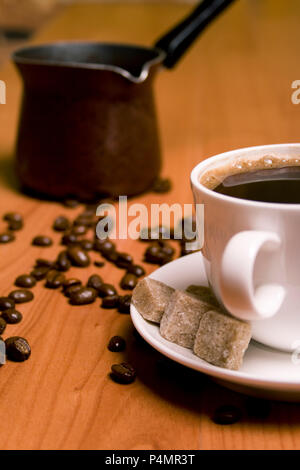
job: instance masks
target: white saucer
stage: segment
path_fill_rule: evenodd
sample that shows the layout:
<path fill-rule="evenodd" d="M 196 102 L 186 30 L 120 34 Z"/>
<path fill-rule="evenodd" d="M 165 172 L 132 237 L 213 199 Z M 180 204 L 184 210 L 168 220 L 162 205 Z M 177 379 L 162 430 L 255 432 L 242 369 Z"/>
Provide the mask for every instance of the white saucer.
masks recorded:
<path fill-rule="evenodd" d="M 214 366 L 202 360 L 193 354 L 191 350 L 181 347 L 166 340 L 160 335 L 159 326 L 143 319 L 133 305 L 131 305 L 131 315 L 134 325 L 143 338 L 158 351 L 173 360 L 193 369 L 209 375 L 216 381 L 226 387 L 247 394 L 272 399 L 295 402 L 300 401 L 300 360 L 298 365 L 292 362 L 292 357 L 290 353 L 286 353 L 268 348 L 254 341 L 250 343 L 245 355 L 243 365 L 239 371 L 233 371 Z M 201 252 L 185 256 L 163 266 L 150 275 L 151 278 L 161 281 L 175 288 L 184 290 L 190 284 L 208 285 L 206 277 Z"/>

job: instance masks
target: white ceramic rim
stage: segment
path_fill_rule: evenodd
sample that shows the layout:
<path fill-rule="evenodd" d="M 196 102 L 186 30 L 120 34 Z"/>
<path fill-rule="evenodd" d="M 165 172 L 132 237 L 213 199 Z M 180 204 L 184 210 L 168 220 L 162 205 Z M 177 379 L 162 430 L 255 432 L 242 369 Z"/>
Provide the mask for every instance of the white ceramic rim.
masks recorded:
<path fill-rule="evenodd" d="M 299 211 L 300 207 L 300 204 L 276 203 L 256 201 L 241 199 L 226 195 L 221 194 L 209 189 L 201 183 L 199 181 L 199 177 L 201 173 L 215 163 L 222 161 L 226 162 L 227 159 L 232 158 L 246 156 L 250 153 L 255 152 L 263 156 L 265 152 L 270 152 L 282 149 L 282 150 L 286 149 L 287 153 L 291 149 L 299 149 L 299 159 L 300 157 L 300 143 L 290 143 L 284 144 L 275 144 L 255 146 L 241 148 L 229 151 L 209 157 L 202 161 L 195 167 L 193 169 L 191 173 L 191 180 L 192 186 L 208 196 L 215 199 L 230 202 L 238 205 L 251 207 L 255 206 L 264 207 L 273 210 L 292 210 Z"/>

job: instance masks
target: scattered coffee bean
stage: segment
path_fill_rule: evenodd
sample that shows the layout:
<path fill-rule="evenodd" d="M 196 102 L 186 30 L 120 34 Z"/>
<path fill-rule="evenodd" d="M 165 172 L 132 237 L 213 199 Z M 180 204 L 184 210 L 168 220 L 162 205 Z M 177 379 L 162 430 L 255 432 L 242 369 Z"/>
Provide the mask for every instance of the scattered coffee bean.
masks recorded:
<path fill-rule="evenodd" d="M 94 288 L 88 287 L 82 287 L 78 290 L 74 291 L 70 293 L 70 303 L 74 305 L 82 305 L 89 304 L 95 301 L 95 300 L 97 296 L 97 292 Z M 71 288 L 68 289 L 72 289 L 72 286 Z"/>
<path fill-rule="evenodd" d="M 20 304 L 18 303 L 23 303 L 31 301 L 34 297 L 33 293 L 29 290 L 23 289 L 13 290 L 9 295 L 9 298 L 13 300 L 14 300 L 15 303 Z"/>
<path fill-rule="evenodd" d="M 95 251 L 99 251 L 101 254 L 115 251 L 115 244 L 111 241 L 108 239 L 103 240 L 97 239 L 94 242 L 94 249 Z"/>
<path fill-rule="evenodd" d="M 161 252 L 167 256 L 165 257 L 172 257 L 174 254 L 175 253 L 175 249 L 170 245 L 165 242 L 164 243 L 161 247 Z"/>
<path fill-rule="evenodd" d="M 1 319 L 2 317 L 6 322 L 8 324 L 14 324 L 19 323 L 22 319 L 23 318 L 21 313 L 13 308 L 9 308 L 11 309 L 4 310 L 1 315 Z"/>
<path fill-rule="evenodd" d="M 104 283 L 99 287 L 98 291 L 99 295 L 99 296 L 103 298 L 108 296 L 112 296 L 117 294 L 117 292 L 114 286 L 110 284 Z"/>
<path fill-rule="evenodd" d="M 242 416 L 241 410 L 238 408 L 234 406 L 230 405 L 225 405 L 216 409 L 213 416 L 212 420 L 217 424 L 225 425 L 237 423 L 241 418 Z"/>
<path fill-rule="evenodd" d="M 35 263 L 35 267 L 47 267 L 49 268 L 54 267 L 55 263 L 56 262 L 51 261 L 46 259 L 38 258 Z"/>
<path fill-rule="evenodd" d="M 63 201 L 63 205 L 68 208 L 75 208 L 79 206 L 80 204 L 80 202 L 78 200 L 74 199 L 67 199 Z"/>
<path fill-rule="evenodd" d="M 118 256 L 117 252 L 113 251 L 111 251 L 107 252 L 101 253 L 104 258 L 109 261 L 113 263 L 116 263 Z"/>
<path fill-rule="evenodd" d="M 37 281 L 39 281 L 45 278 L 50 269 L 49 267 L 44 266 L 40 266 L 35 268 L 31 271 L 30 275 L 34 277 Z"/>
<path fill-rule="evenodd" d="M 8 222 L 23 222 L 23 218 L 21 214 L 13 212 L 9 212 L 9 213 L 4 214 L 3 219 L 4 220 Z"/>
<path fill-rule="evenodd" d="M 31 349 L 26 339 L 18 336 L 14 336 L 16 337 L 12 337 L 5 339 L 6 351 L 7 359 L 17 362 L 22 362 L 26 360 L 30 357 L 31 351 Z"/>
<path fill-rule="evenodd" d="M 136 372 L 134 368 L 128 363 L 123 362 L 125 363 L 116 364 L 112 365 L 111 370 L 111 378 L 116 382 L 122 384 L 129 384 L 133 382 L 135 380 L 136 376 Z"/>
<path fill-rule="evenodd" d="M 140 277 L 144 275 L 145 273 L 145 271 L 143 267 L 139 265 L 129 265 L 127 269 L 127 272 L 133 274 L 138 277 Z"/>
<path fill-rule="evenodd" d="M 88 254 L 78 245 L 71 245 L 69 246 L 68 247 L 67 254 L 73 266 L 81 267 L 85 267 L 89 266 L 90 262 L 90 258 Z"/>
<path fill-rule="evenodd" d="M 81 214 L 73 221 L 73 225 L 76 226 L 81 226 L 83 225 L 87 227 L 88 228 L 93 226 L 94 225 L 94 221 L 93 217 L 89 216 L 85 216 Z"/>
<path fill-rule="evenodd" d="M 21 221 L 10 221 L 8 225 L 8 230 L 13 231 L 17 231 L 22 229 L 23 227 L 23 222 Z"/>
<path fill-rule="evenodd" d="M 133 258 L 130 254 L 124 253 L 117 253 L 117 259 L 115 263 L 116 265 L 117 266 L 121 268 L 127 269 L 129 265 L 131 265 L 133 262 Z"/>
<path fill-rule="evenodd" d="M 80 242 L 80 240 L 78 236 L 73 233 L 69 232 L 66 232 L 63 236 L 61 240 L 61 244 L 63 245 L 67 245 L 68 246 L 74 244 L 79 244 Z"/>
<path fill-rule="evenodd" d="M 54 220 L 53 227 L 54 230 L 59 232 L 68 230 L 70 227 L 70 222 L 67 217 L 63 216 L 59 216 Z"/>
<path fill-rule="evenodd" d="M 1 234 L 0 235 L 0 243 L 2 243 L 2 244 L 11 242 L 15 240 L 15 236 L 11 233 L 3 233 Z"/>
<path fill-rule="evenodd" d="M 0 311 L 7 310 L 5 309 L 13 308 L 15 306 L 15 302 L 12 298 L 8 297 L 0 297 Z"/>
<path fill-rule="evenodd" d="M 51 270 L 47 273 L 45 287 L 52 289 L 56 289 L 62 286 L 65 280 L 65 275 L 60 272 L 55 270 Z"/>
<path fill-rule="evenodd" d="M 98 267 L 102 267 L 106 264 L 104 262 L 100 261 L 95 261 L 94 264 L 94 266 Z"/>
<path fill-rule="evenodd" d="M 112 352 L 120 352 L 124 350 L 125 350 L 126 344 L 126 342 L 122 337 L 118 336 L 113 336 L 110 340 L 108 344 L 108 349 Z"/>
<path fill-rule="evenodd" d="M 97 205 L 94 205 L 90 206 L 86 206 L 86 209 L 82 212 L 80 214 L 81 217 L 86 218 L 94 218 L 96 215 Z"/>
<path fill-rule="evenodd" d="M 0 317 L 0 334 L 2 334 L 6 328 L 7 325 L 5 320 L 3 319 L 5 318 Z"/>
<path fill-rule="evenodd" d="M 152 191 L 158 193 L 165 193 L 170 191 L 172 187 L 171 180 L 167 178 L 162 178 L 158 177 L 155 181 L 152 188 Z"/>
<path fill-rule="evenodd" d="M 30 288 L 35 286 L 36 284 L 36 278 L 31 275 L 24 274 L 19 276 L 18 276 L 15 281 L 15 285 L 18 287 Z"/>
<path fill-rule="evenodd" d="M 81 246 L 83 250 L 88 251 L 89 251 L 93 250 L 94 244 L 94 242 L 90 240 L 86 239 L 84 239 L 80 241 L 80 246 Z"/>
<path fill-rule="evenodd" d="M 57 270 L 65 272 L 66 271 L 71 268 L 71 261 L 70 261 L 66 251 L 62 251 L 58 256 L 55 265 L 55 267 Z"/>
<path fill-rule="evenodd" d="M 251 397 L 246 400 L 245 406 L 249 417 L 257 419 L 267 419 L 269 416 L 271 412 L 271 404 L 269 401 L 261 399 Z"/>
<path fill-rule="evenodd" d="M 82 284 L 74 284 L 76 285 L 71 285 L 71 286 L 63 290 L 65 296 L 67 297 L 71 297 L 72 294 L 82 289 Z"/>
<path fill-rule="evenodd" d="M 78 236 L 85 235 L 87 231 L 87 227 L 84 225 L 76 225 L 71 229 L 71 233 L 76 235 Z"/>
<path fill-rule="evenodd" d="M 109 295 L 111 296 L 107 296 L 102 299 L 101 307 L 104 308 L 117 308 L 118 306 L 119 300 L 119 296 L 117 295 Z"/>
<path fill-rule="evenodd" d="M 50 237 L 41 235 L 40 236 L 36 236 L 32 241 L 32 245 L 42 247 L 47 247 L 52 245 L 53 243 L 52 239 Z"/>
<path fill-rule="evenodd" d="M 118 310 L 120 313 L 124 313 L 129 314 L 130 312 L 130 307 L 132 296 L 128 294 L 127 295 L 121 296 L 119 298 L 119 305 Z"/>
<path fill-rule="evenodd" d="M 172 257 L 167 255 L 163 250 L 161 246 L 157 243 L 154 243 L 146 249 L 145 254 L 144 252 L 145 261 L 149 263 L 155 264 L 162 265 L 168 262 L 172 259 Z"/>
<path fill-rule="evenodd" d="M 73 286 L 77 285 L 82 286 L 82 281 L 76 278 L 68 278 L 70 279 L 66 279 L 63 284 L 63 289 L 65 290 L 72 286 Z"/>
<path fill-rule="evenodd" d="M 120 283 L 121 288 L 125 290 L 133 290 L 136 285 L 137 285 L 138 279 L 135 275 L 130 273 L 126 273 L 121 280 Z"/>
<path fill-rule="evenodd" d="M 87 287 L 91 287 L 99 291 L 99 288 L 103 285 L 103 281 L 101 277 L 99 275 L 95 274 L 90 276 L 87 283 Z"/>

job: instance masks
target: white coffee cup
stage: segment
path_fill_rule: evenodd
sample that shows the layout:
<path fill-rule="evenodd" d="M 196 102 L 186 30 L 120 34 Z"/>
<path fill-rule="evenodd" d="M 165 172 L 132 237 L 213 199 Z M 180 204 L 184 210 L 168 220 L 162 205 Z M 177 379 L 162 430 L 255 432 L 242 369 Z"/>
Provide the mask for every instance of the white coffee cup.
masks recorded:
<path fill-rule="evenodd" d="M 237 166 L 242 162 L 248 164 L 250 169 L 259 160 L 265 159 L 266 167 L 279 160 L 282 165 L 300 164 L 300 144 L 279 144 L 245 148 L 224 153 L 204 160 L 194 168 L 191 174 L 191 180 L 195 203 L 204 205 L 204 238 L 202 250 L 208 281 L 218 299 L 228 312 L 238 318 L 252 322 L 254 339 L 266 345 L 282 350 L 291 351 L 299 347 L 300 341 L 300 204 L 259 202 L 232 197 L 215 192 L 203 184 L 210 174 L 216 175 L 229 165 Z"/>

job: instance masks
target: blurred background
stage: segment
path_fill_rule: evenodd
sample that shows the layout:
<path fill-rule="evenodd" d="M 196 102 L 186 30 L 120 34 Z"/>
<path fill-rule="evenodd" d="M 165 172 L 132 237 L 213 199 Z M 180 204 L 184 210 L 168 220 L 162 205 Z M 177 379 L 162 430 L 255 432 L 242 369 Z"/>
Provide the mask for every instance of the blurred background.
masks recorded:
<path fill-rule="evenodd" d="M 30 38 L 34 32 L 38 29 L 64 6 L 68 4 L 77 3 L 123 3 L 129 0 L 38 0 L 0 0 L 0 63 L 4 61 L 15 47 L 19 47 L 22 43 Z M 194 0 L 150 0 L 153 3 L 188 3 L 192 4 L 197 2 Z M 140 2 L 147 3 L 149 0 L 130 0 L 129 3 Z"/>

